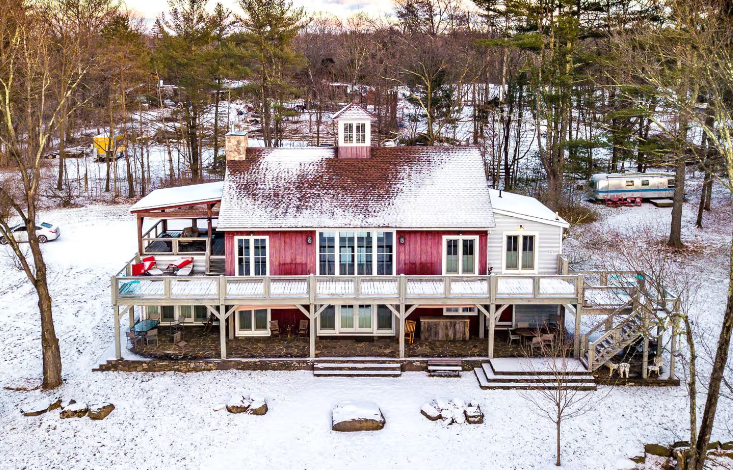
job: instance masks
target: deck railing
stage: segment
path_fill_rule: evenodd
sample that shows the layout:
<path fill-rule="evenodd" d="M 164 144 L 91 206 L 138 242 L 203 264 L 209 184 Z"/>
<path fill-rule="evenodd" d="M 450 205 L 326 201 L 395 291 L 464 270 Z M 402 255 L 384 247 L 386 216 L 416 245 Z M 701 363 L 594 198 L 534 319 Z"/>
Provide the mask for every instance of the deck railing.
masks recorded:
<path fill-rule="evenodd" d="M 254 277 L 216 276 L 131 276 L 127 269 L 112 277 L 112 293 L 113 303 L 133 303 L 137 301 L 153 304 L 171 300 L 172 304 L 196 303 L 227 304 L 251 301 L 261 304 L 267 300 L 279 304 L 294 304 L 314 302 L 330 303 L 346 300 L 386 303 L 457 304 L 483 304 L 509 302 L 513 300 L 534 298 L 540 302 L 576 302 L 582 295 L 582 278 L 576 275 L 521 275 L 432 276 L 414 275 L 378 276 L 276 276 Z"/>

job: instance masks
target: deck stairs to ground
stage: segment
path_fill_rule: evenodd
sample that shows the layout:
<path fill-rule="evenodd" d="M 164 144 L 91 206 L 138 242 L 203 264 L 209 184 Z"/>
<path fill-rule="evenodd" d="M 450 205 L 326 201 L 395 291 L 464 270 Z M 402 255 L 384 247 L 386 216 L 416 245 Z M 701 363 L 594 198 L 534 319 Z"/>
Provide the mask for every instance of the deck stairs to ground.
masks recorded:
<path fill-rule="evenodd" d="M 619 308 L 595 326 L 583 337 L 585 341 L 591 333 L 600 330 L 604 331 L 599 337 L 592 341 L 586 341 L 585 349 L 586 353 L 584 360 L 590 371 L 595 371 L 625 349 L 639 340 L 645 335 L 645 321 L 643 317 L 645 312 L 650 312 L 649 308 L 639 307 L 632 309 L 633 303 L 629 302 Z M 651 320 L 647 325 L 648 334 L 651 335 L 657 324 Z M 656 313 L 657 317 L 661 319 L 665 317 L 665 311 L 659 308 Z"/>
<path fill-rule="evenodd" d="M 564 373 L 549 371 L 537 369 L 533 371 L 520 367 L 514 370 L 495 368 L 491 361 L 482 363 L 482 367 L 473 369 L 482 390 L 552 390 L 560 388 L 571 390 L 596 390 L 597 386 L 593 375 L 581 368 L 571 369 Z"/>
<path fill-rule="evenodd" d="M 462 369 L 462 359 L 430 359 L 427 363 L 427 367 L 428 375 L 432 377 L 460 377 Z"/>
<path fill-rule="evenodd" d="M 211 257 L 209 260 L 209 265 L 207 271 L 207 275 L 225 275 L 225 260 L 222 256 L 221 258 L 217 257 Z"/>
<path fill-rule="evenodd" d="M 401 376 L 402 371 L 400 363 L 396 361 L 387 359 L 374 359 L 366 358 L 364 359 L 325 359 L 314 362 L 313 369 L 313 375 L 317 377 L 397 377 Z"/>

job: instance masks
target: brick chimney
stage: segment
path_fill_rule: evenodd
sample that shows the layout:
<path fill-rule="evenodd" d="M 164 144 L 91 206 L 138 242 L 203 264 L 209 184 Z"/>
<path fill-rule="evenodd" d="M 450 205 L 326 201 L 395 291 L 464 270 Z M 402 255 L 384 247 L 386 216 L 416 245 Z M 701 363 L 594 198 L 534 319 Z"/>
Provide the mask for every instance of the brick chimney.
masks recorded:
<path fill-rule="evenodd" d="M 233 131 L 226 134 L 225 142 L 226 161 L 244 161 L 246 158 L 246 153 L 248 145 L 248 135 L 246 131 Z"/>

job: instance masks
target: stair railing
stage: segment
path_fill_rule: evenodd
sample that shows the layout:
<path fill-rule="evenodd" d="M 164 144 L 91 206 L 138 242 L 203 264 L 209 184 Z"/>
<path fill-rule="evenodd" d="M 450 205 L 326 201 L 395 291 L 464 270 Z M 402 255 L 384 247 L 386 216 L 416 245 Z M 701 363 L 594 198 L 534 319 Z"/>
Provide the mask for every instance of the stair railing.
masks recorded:
<path fill-rule="evenodd" d="M 619 315 L 625 310 L 633 306 L 636 298 L 632 298 L 624 304 L 616 309 L 614 311 L 584 334 L 582 334 L 581 344 L 584 349 L 588 349 L 589 337 L 603 326 L 606 327 L 607 332 L 613 328 L 613 323 L 615 316 Z M 585 350 L 582 355 L 586 353 Z M 612 326 L 609 326 L 611 322 Z"/>
<path fill-rule="evenodd" d="M 627 334 L 623 333 L 624 327 L 638 321 L 640 317 L 639 309 L 636 309 L 623 321 L 616 326 L 611 330 L 607 331 L 594 342 L 589 343 L 588 348 L 588 360 L 589 368 L 593 371 L 599 366 L 604 363 L 610 358 L 609 351 L 613 351 L 615 353 L 625 346 L 631 340 L 643 334 L 642 330 L 633 326 Z M 606 339 L 612 340 L 612 345 L 606 348 L 606 351 L 601 352 L 602 354 L 597 356 L 596 348 Z M 599 362 L 600 365 L 595 365 L 595 362 Z"/>

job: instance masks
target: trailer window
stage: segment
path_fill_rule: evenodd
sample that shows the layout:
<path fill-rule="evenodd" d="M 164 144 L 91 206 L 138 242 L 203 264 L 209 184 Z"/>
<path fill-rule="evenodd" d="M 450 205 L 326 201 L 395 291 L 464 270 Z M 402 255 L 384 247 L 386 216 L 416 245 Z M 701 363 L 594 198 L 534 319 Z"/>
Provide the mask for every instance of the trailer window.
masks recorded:
<path fill-rule="evenodd" d="M 649 180 L 642 180 L 641 183 L 642 186 L 649 186 Z"/>
<path fill-rule="evenodd" d="M 626 180 L 625 184 L 627 188 L 628 187 L 633 187 L 634 185 L 634 181 L 632 180 Z"/>
<path fill-rule="evenodd" d="M 676 185 L 675 183 L 675 179 L 673 177 L 672 179 L 668 179 L 668 188 L 670 189 L 674 189 Z"/>

